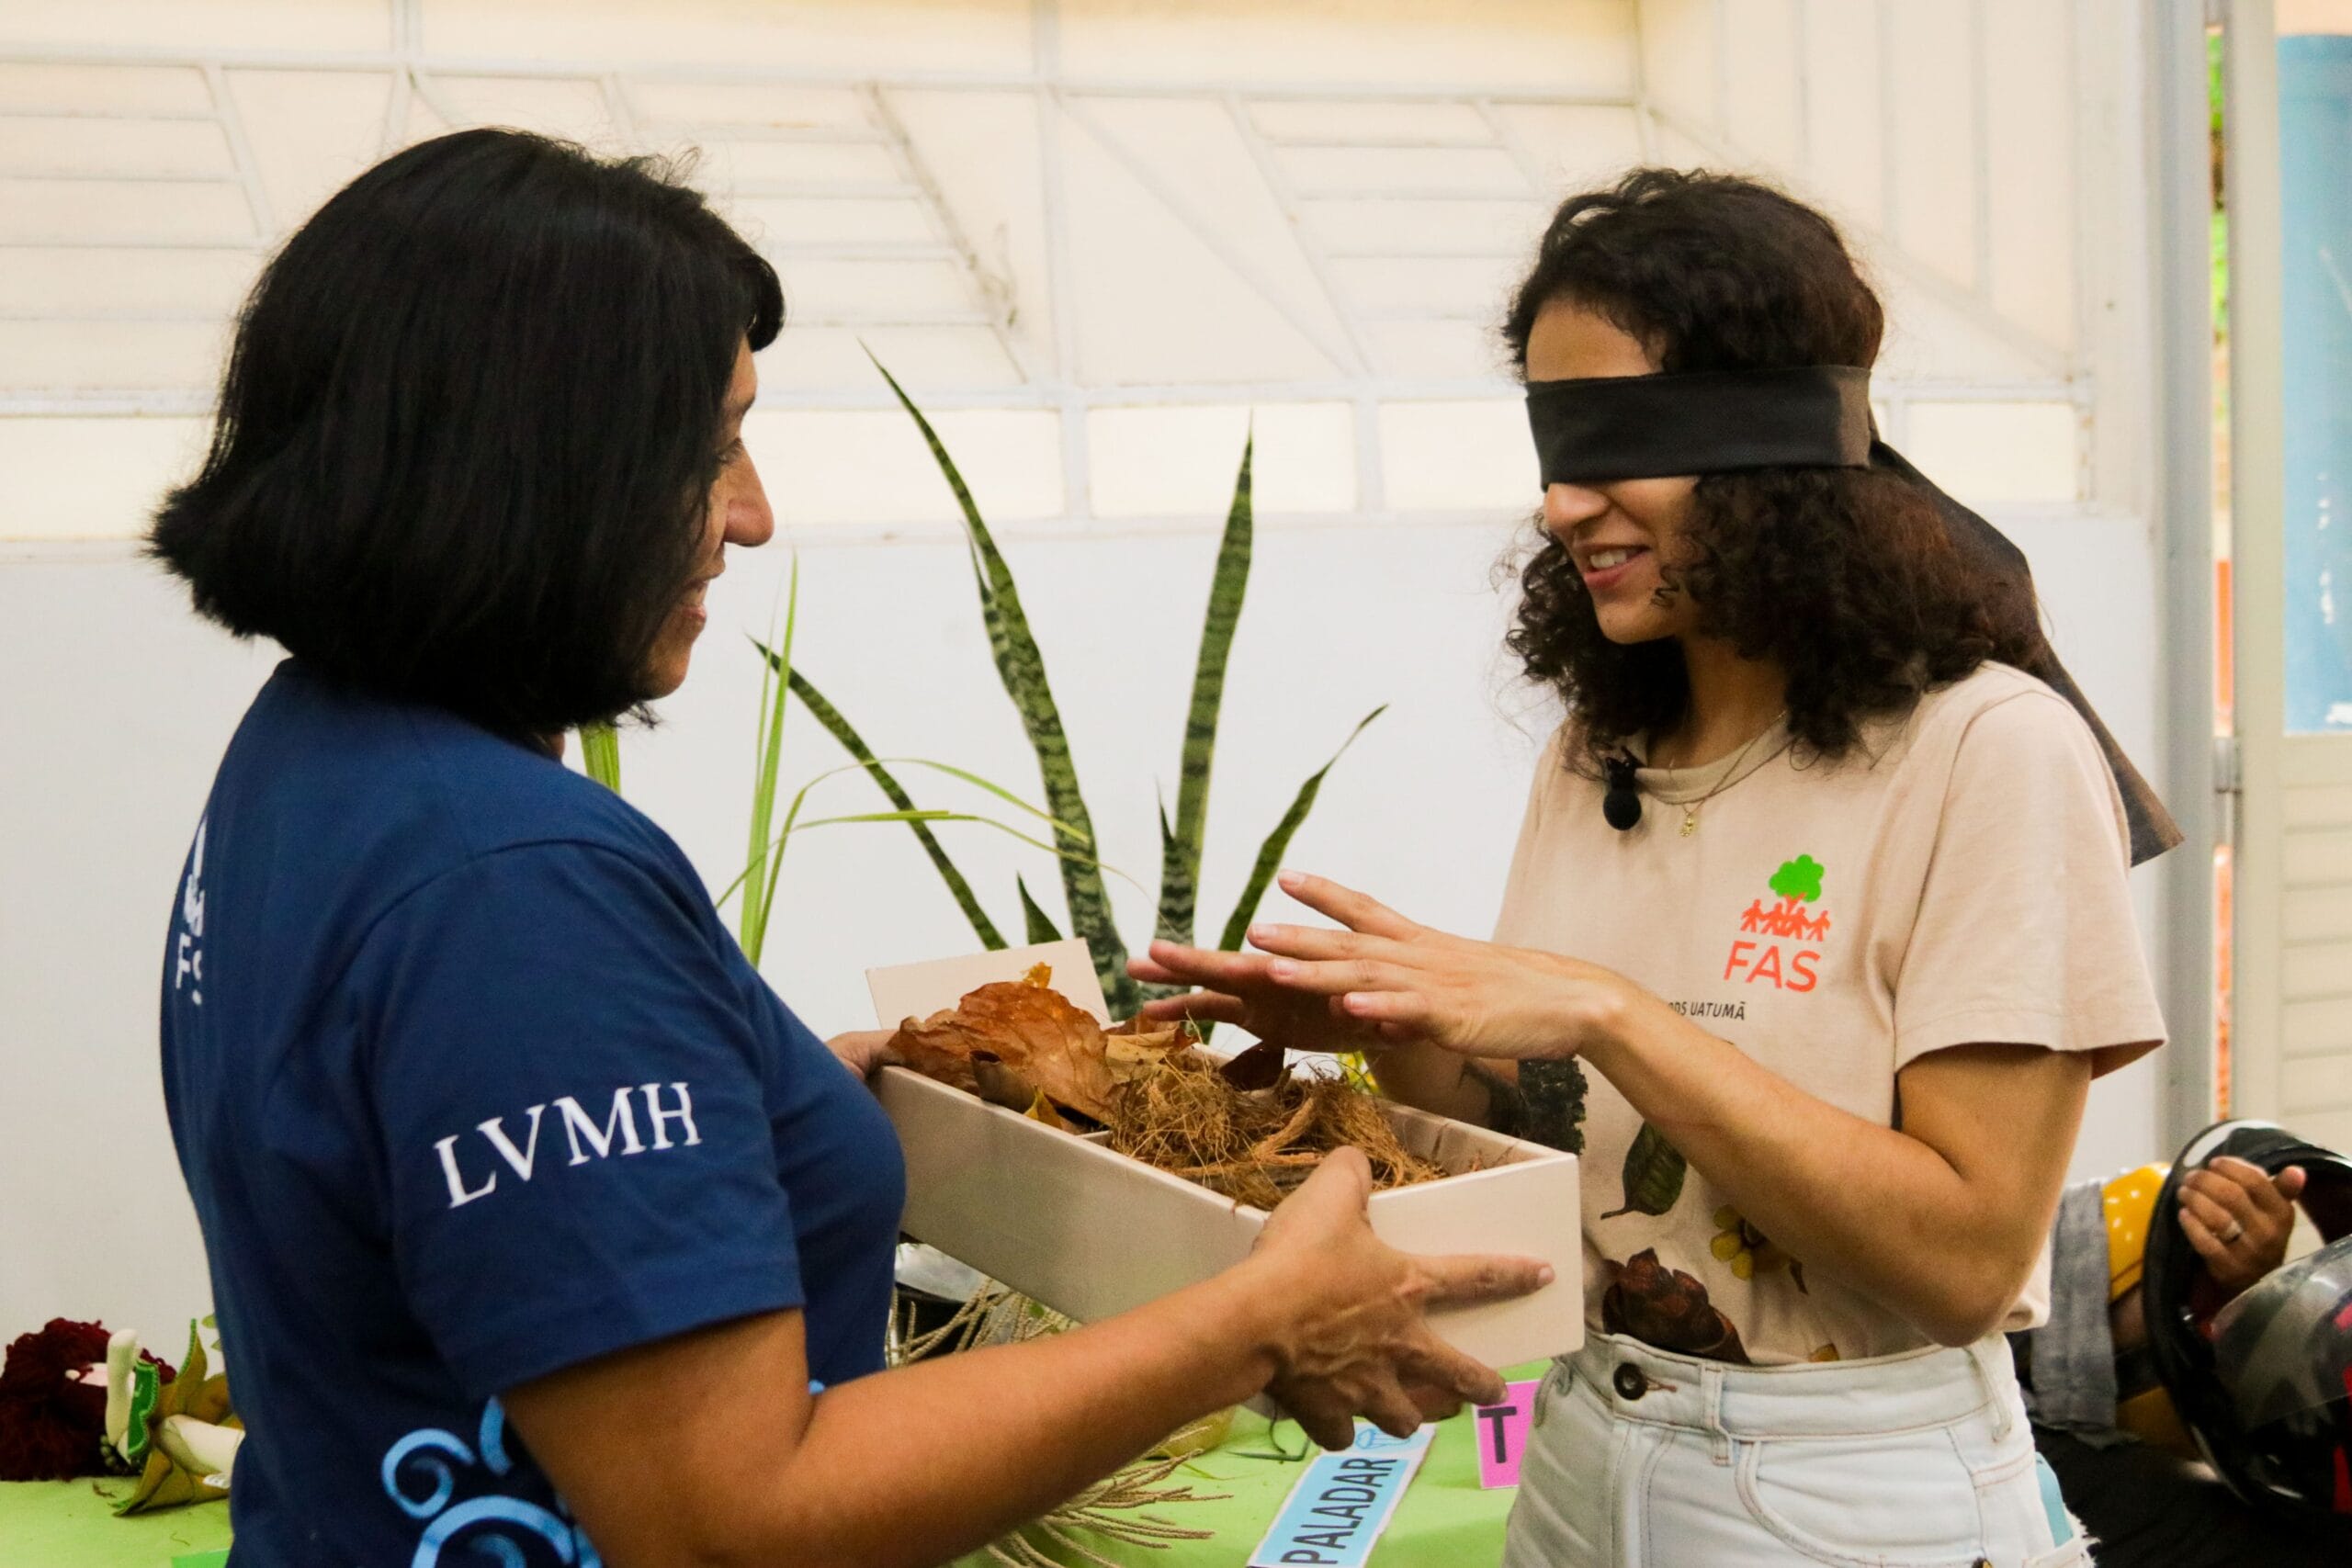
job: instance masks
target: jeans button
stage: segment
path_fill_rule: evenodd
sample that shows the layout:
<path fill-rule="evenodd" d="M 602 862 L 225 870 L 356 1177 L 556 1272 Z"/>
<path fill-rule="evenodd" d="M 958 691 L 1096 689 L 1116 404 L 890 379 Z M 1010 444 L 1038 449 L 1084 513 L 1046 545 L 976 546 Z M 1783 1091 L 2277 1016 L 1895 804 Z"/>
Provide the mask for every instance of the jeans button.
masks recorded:
<path fill-rule="evenodd" d="M 1621 1363 L 1613 1373 L 1612 1383 L 1617 1394 L 1627 1400 L 1638 1400 L 1646 1393 L 1648 1385 L 1645 1375 L 1638 1367 L 1631 1363 Z"/>

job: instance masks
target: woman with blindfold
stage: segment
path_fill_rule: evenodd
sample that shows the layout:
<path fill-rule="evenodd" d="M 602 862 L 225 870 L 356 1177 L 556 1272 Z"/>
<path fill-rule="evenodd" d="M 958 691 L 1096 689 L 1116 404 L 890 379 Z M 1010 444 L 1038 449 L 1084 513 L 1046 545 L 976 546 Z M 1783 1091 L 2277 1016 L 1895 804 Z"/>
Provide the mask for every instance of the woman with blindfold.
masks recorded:
<path fill-rule="evenodd" d="M 1286 875 L 1284 889 L 1344 930 L 1261 924 L 1244 954 L 1155 945 L 1138 976 L 1204 987 L 1154 1010 L 1224 1018 L 1299 1048 L 1369 1050 L 1387 1093 L 1445 1114 L 1583 1149 L 1588 1343 L 1545 1379 L 1507 1564 L 2080 1563 L 2087 1546 L 2038 1462 L 2002 1336 L 2047 1314 L 2046 1236 L 2091 1079 L 2154 1048 L 2163 1032 L 2134 930 L 2126 871 L 2178 836 L 2052 655 L 2016 548 L 1873 439 L 1867 389 L 1883 314 L 1827 219 L 1746 179 L 1647 170 L 1563 205 L 1513 301 L 1505 333 L 1525 378 L 1546 493 L 1510 647 L 1569 714 L 1539 767 L 1493 942 L 1446 934 L 1320 878 Z"/>

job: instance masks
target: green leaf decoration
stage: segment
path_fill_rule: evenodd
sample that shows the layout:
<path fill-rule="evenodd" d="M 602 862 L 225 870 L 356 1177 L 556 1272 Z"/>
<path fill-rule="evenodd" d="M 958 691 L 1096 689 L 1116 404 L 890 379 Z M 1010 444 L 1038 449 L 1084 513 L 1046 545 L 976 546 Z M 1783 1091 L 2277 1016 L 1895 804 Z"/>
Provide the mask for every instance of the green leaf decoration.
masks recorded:
<path fill-rule="evenodd" d="M 163 1415 L 175 1414 L 185 1410 L 203 1386 L 209 1375 L 209 1365 L 197 1322 L 192 1319 L 187 1347 L 181 1365 L 168 1393 L 164 1394 Z"/>
<path fill-rule="evenodd" d="M 755 968 L 760 962 L 777 878 L 766 863 L 781 757 L 781 744 L 786 713 L 799 581 L 799 565 L 797 555 L 792 558 L 780 645 L 763 666 L 758 729 L 755 736 L 755 766 L 744 897 L 739 914 L 739 942 Z"/>
<path fill-rule="evenodd" d="M 1623 1205 L 1600 1216 L 1604 1219 L 1633 1212 L 1661 1217 L 1672 1209 L 1681 1194 L 1687 1170 L 1685 1159 L 1656 1127 L 1645 1122 L 1625 1156 L 1622 1173 L 1624 1199 Z"/>
<path fill-rule="evenodd" d="M 1020 716 L 1036 758 L 1052 818 L 1069 826 L 1079 848 L 1093 842 L 1093 833 L 1062 721 L 1049 686 L 1042 655 L 1030 630 L 1012 576 L 957 468 L 926 417 L 869 349 L 868 355 L 918 428 L 957 502 L 966 525 L 985 626 L 1001 679 Z M 1059 868 L 1073 932 L 1088 942 L 1105 996 L 1114 1014 L 1132 1013 L 1136 999 L 1135 984 L 1125 973 L 1126 952 L 1113 922 L 1107 892 L 1100 871 L 1090 860 L 1064 855 Z"/>
<path fill-rule="evenodd" d="M 1171 919 L 1171 906 L 1179 904 L 1188 911 L 1196 896 L 1196 882 L 1184 874 L 1163 794 L 1155 800 L 1162 859 L 1160 903 L 1154 935 L 1170 940 L 1190 942 L 1189 934 L 1180 934 Z"/>
<path fill-rule="evenodd" d="M 1820 898 L 1826 867 L 1807 854 L 1802 854 L 1780 866 L 1768 884 L 1770 890 L 1781 897 L 1799 902 L 1811 902 Z"/>
<path fill-rule="evenodd" d="M 1025 885 L 1025 880 L 1017 875 L 1016 884 L 1024 917 L 1026 942 L 1031 945 L 1061 941 L 1061 934 L 1051 918 L 1036 902 Z"/>
<path fill-rule="evenodd" d="M 1162 817 L 1163 859 L 1158 931 L 1165 939 L 1190 945 L 1193 942 L 1197 895 L 1213 760 L 1230 646 L 1242 608 L 1253 546 L 1252 477 L 1254 434 L 1246 440 L 1209 592 L 1182 743 L 1177 805 L 1172 830 Z"/>
<path fill-rule="evenodd" d="M 902 812 L 914 813 L 913 799 L 877 759 L 855 728 L 797 669 L 786 671 L 791 690 L 818 722 L 855 759 L 864 765 L 888 799 Z M 909 826 L 986 950 L 1000 951 L 1009 945 L 980 905 L 971 886 L 925 823 L 910 816 Z M 776 652 L 752 639 L 773 669 L 783 664 Z"/>
<path fill-rule="evenodd" d="M 164 1387 L 154 1364 L 141 1358 L 134 1360 L 131 1371 L 129 1407 L 122 1456 L 131 1466 L 144 1465 L 153 1436 L 152 1418 L 160 1408 Z"/>
<path fill-rule="evenodd" d="M 579 731 L 584 770 L 589 776 L 616 794 L 620 793 L 620 765 L 616 732 L 613 725 L 583 725 Z"/>
<path fill-rule="evenodd" d="M 772 898 L 785 845 L 794 834 L 822 827 L 849 824 L 960 822 L 986 825 L 1056 857 L 1069 858 L 1076 852 L 1022 831 L 1006 823 L 980 814 L 937 808 L 926 808 L 845 814 L 801 821 L 800 815 L 810 795 L 820 784 L 845 773 L 869 771 L 868 765 L 854 763 L 816 775 L 796 793 L 778 832 L 764 848 L 769 852 L 767 896 Z M 748 867 L 713 900 L 718 907 L 749 884 L 753 868 Z M 973 777 L 958 770 L 921 759 L 899 759 L 903 763 L 929 767 L 967 778 Z M 1107 872 L 1139 887 L 1133 878 L 1118 869 L 1090 858 L 1087 865 L 1099 872 Z M 1000 790 L 1007 798 L 1059 829 L 1060 825 L 1035 808 Z"/>
<path fill-rule="evenodd" d="M 1258 908 L 1279 868 L 1295 834 L 1311 811 L 1325 778 L 1364 728 L 1387 711 L 1385 703 L 1371 711 L 1358 723 L 1328 761 L 1304 782 L 1287 810 L 1262 844 L 1242 894 L 1226 925 L 1219 943 L 1226 951 L 1238 951 Z"/>

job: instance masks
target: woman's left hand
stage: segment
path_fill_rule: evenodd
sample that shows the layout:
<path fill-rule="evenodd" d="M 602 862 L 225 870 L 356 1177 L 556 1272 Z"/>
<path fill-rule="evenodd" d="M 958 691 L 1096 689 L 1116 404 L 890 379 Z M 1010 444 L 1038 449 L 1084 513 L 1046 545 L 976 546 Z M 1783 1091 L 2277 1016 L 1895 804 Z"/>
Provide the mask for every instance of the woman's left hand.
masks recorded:
<path fill-rule="evenodd" d="M 2288 1167 L 2274 1180 L 2250 1162 L 2222 1156 L 2186 1176 L 2179 1190 L 2178 1222 L 2225 1299 L 2234 1297 L 2284 1262 L 2305 1172 L 2299 1167 Z"/>
<path fill-rule="evenodd" d="M 896 1032 L 888 1030 L 846 1032 L 827 1041 L 828 1047 L 846 1067 L 861 1079 L 868 1078 L 883 1066 L 895 1064 L 898 1060 L 888 1048 Z"/>
<path fill-rule="evenodd" d="M 1266 979 L 1289 990 L 1331 998 L 1340 1013 L 1374 1028 L 1385 1040 L 1423 1042 L 1469 1055 L 1521 1059 L 1572 1056 L 1611 1037 L 1623 1012 L 1646 998 L 1633 983 L 1604 968 L 1559 955 L 1463 938 L 1419 925 L 1369 897 L 1319 877 L 1285 873 L 1280 884 L 1292 897 L 1348 928 L 1340 931 L 1261 922 L 1250 928 L 1250 942 L 1272 956 L 1263 968 Z"/>

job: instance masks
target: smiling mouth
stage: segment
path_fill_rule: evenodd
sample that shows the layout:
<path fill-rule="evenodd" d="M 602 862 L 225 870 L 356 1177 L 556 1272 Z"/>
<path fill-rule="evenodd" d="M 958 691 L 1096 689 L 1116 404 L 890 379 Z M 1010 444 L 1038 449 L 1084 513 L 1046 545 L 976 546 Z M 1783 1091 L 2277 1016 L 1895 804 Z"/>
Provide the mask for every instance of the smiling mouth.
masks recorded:
<path fill-rule="evenodd" d="M 1585 570 L 1589 573 L 1603 573 L 1612 571 L 1647 552 L 1645 547 L 1613 547 L 1592 551 L 1586 557 Z"/>

